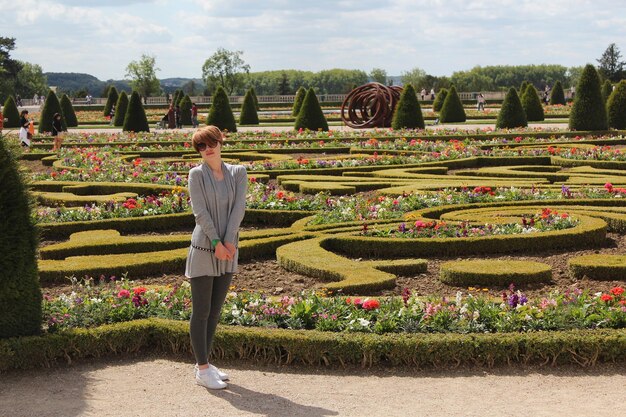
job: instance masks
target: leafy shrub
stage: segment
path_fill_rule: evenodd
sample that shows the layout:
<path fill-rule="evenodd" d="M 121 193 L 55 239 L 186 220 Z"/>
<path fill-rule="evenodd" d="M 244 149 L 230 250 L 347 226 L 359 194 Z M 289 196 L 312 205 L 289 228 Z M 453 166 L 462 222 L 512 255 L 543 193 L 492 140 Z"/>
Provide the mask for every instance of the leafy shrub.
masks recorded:
<path fill-rule="evenodd" d="M 466 115 L 461 101 L 454 86 L 452 86 L 447 95 L 442 106 L 440 114 L 440 120 L 442 123 L 461 122 L 466 122 Z"/>
<path fill-rule="evenodd" d="M 551 93 L 549 104 L 554 105 L 565 105 L 566 101 L 563 88 L 561 82 L 557 81 L 554 86 Z"/>
<path fill-rule="evenodd" d="M 569 127 L 573 130 L 584 130 L 588 131 L 605 130 L 608 128 L 608 124 L 605 103 L 601 94 L 600 81 L 597 71 L 593 65 L 587 64 L 582 73 L 576 89 L 576 93 L 569 120 Z"/>
<path fill-rule="evenodd" d="M 519 89 L 519 93 L 520 97 L 523 97 L 524 93 L 525 94 L 528 84 L 533 85 L 526 80 L 523 80 L 521 84 Z"/>
<path fill-rule="evenodd" d="M 116 104 L 119 97 L 119 95 L 117 89 L 113 86 L 112 85 L 109 89 L 107 100 L 103 112 L 104 116 L 108 116 L 110 115 L 111 107 Z"/>
<path fill-rule="evenodd" d="M 128 97 L 125 91 L 122 91 L 120 94 L 116 104 L 116 111 L 114 121 L 114 126 L 123 127 L 126 114 L 128 109 L 129 101 Z"/>
<path fill-rule="evenodd" d="M 526 114 L 527 121 L 543 121 L 545 118 L 543 107 L 541 103 L 540 99 L 535 88 L 532 84 L 527 84 L 526 90 L 522 94 L 522 106 Z"/>
<path fill-rule="evenodd" d="M 414 87 L 410 84 L 405 86 L 405 87 L 395 108 L 392 123 L 392 128 L 397 130 L 402 129 L 424 129 L 425 127 L 424 121 L 420 105 L 418 101 Z"/>
<path fill-rule="evenodd" d="M 300 87 L 297 92 L 295 97 L 294 102 L 292 113 L 292 116 L 296 116 L 298 115 L 303 102 L 307 92 L 305 88 L 304 87 Z"/>
<path fill-rule="evenodd" d="M 614 91 L 610 96 L 607 105 L 608 119 L 609 127 L 617 129 L 626 129 L 626 80 L 621 80 Z"/>
<path fill-rule="evenodd" d="M 8 96 L 4 104 L 3 111 L 3 118 L 9 119 L 4 123 L 4 127 L 19 127 L 19 122 L 20 118 L 19 111 L 15 102 L 12 96 Z"/>
<path fill-rule="evenodd" d="M 613 87 L 611 81 L 607 79 L 602 85 L 601 90 L 602 98 L 604 103 L 607 103 L 608 99 L 613 91 Z"/>
<path fill-rule="evenodd" d="M 42 296 L 39 284 L 36 255 L 38 244 L 38 237 L 31 213 L 32 206 L 27 193 L 27 189 L 14 152 L 7 147 L 7 142 L 0 139 L 0 231 L 0 301 L 0 338 L 37 334 L 40 330 L 42 315 Z"/>
<path fill-rule="evenodd" d="M 185 95 L 180 101 L 181 121 L 181 125 L 192 125 L 191 115 L 191 111 L 192 103 L 191 99 L 189 95 Z"/>
<path fill-rule="evenodd" d="M 66 124 L 69 127 L 74 127 L 78 126 L 78 122 L 72 103 L 67 94 L 63 94 L 60 102 L 62 110 L 62 114 Z"/>
<path fill-rule="evenodd" d="M 41 114 L 38 129 L 38 133 L 51 132 L 52 128 L 53 117 L 55 113 L 63 114 L 62 109 L 57 96 L 52 90 L 50 90 L 45 101 L 44 107 Z M 61 119 L 64 130 L 66 130 L 67 127 L 65 118 Z"/>
<path fill-rule="evenodd" d="M 124 120 L 123 131 L 142 132 L 149 132 L 149 127 L 145 111 L 141 102 L 141 99 L 137 91 L 133 91 Z"/>
<path fill-rule="evenodd" d="M 314 90 L 311 87 L 307 92 L 295 122 L 294 126 L 296 130 L 301 129 L 307 129 L 317 131 L 317 130 L 328 131 L 329 129 L 328 124 L 321 108 Z"/>
<path fill-rule="evenodd" d="M 515 88 L 510 88 L 505 98 L 497 118 L 496 127 L 501 129 L 506 128 L 524 127 L 528 124 L 524 109 Z"/>
<path fill-rule="evenodd" d="M 438 93 L 433 103 L 433 111 L 437 112 L 441 111 L 441 109 L 445 100 L 445 99 L 448 94 L 448 89 L 444 88 L 441 88 Z"/>
<path fill-rule="evenodd" d="M 230 104 L 229 99 L 224 89 L 220 86 L 216 91 L 212 99 L 212 102 L 207 119 L 207 124 L 216 126 L 223 131 L 236 132 L 237 130 L 236 123 Z"/>
<path fill-rule="evenodd" d="M 253 89 L 249 89 L 245 95 L 241 110 L 240 117 L 240 125 L 259 125 L 259 120 L 257 112 L 257 108 L 252 90 Z"/>

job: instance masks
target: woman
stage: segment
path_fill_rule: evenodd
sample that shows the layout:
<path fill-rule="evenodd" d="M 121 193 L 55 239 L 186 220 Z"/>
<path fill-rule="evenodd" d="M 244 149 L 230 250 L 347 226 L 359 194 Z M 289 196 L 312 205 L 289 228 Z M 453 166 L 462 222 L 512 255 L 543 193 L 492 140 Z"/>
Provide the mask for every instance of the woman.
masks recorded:
<path fill-rule="evenodd" d="M 56 151 L 61 148 L 62 140 L 62 134 L 64 131 L 60 113 L 55 113 L 53 117 L 52 126 L 52 135 L 54 139 L 54 143 L 52 151 Z"/>
<path fill-rule="evenodd" d="M 21 145 L 25 147 L 30 147 L 31 141 L 29 135 L 28 130 L 30 123 L 28 119 L 28 110 L 22 110 L 20 114 L 20 124 L 19 137 Z"/>
<path fill-rule="evenodd" d="M 188 186 L 196 225 L 194 229 L 188 254 L 185 276 L 190 279 L 192 295 L 192 313 L 190 323 L 190 338 L 197 364 L 195 374 L 197 384 L 212 389 L 221 389 L 226 387 L 227 375 L 208 363 L 208 357 L 224 301 L 231 282 L 233 273 L 237 272 L 238 260 L 238 231 L 245 212 L 247 181 L 246 169 L 242 166 L 225 164 L 220 157 L 224 138 L 221 131 L 216 126 L 209 126 L 195 132 L 192 138 L 192 146 L 202 155 L 203 163 L 189 171 Z"/>
<path fill-rule="evenodd" d="M 168 125 L 167 125 L 169 129 L 174 129 L 176 126 L 175 116 L 173 104 L 170 103 L 170 105 L 167 113 L 168 121 Z"/>

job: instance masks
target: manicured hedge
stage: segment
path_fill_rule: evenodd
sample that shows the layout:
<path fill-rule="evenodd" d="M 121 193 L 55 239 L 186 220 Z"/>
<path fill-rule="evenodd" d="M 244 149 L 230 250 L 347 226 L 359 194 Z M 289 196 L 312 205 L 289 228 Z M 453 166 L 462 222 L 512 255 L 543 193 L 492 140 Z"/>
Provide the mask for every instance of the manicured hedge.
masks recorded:
<path fill-rule="evenodd" d="M 422 111 L 416 95 L 414 87 L 409 83 L 404 89 L 396 106 L 394 112 L 391 127 L 396 130 L 403 129 L 424 129 L 425 127 Z"/>
<path fill-rule="evenodd" d="M 212 353 L 212 359 L 250 360 L 261 363 L 276 365 L 302 364 L 310 366 L 344 367 L 349 366 L 373 367 L 378 365 L 417 368 L 455 368 L 459 366 L 486 367 L 536 364 L 593 366 L 599 363 L 623 363 L 626 359 L 626 329 L 578 330 L 549 332 L 486 334 L 393 334 L 341 333 L 298 330 L 269 329 L 220 326 L 216 335 Z M 161 319 L 145 319 L 87 329 L 75 329 L 44 335 L 0 340 L 0 371 L 15 369 L 36 369 L 86 359 L 143 354 L 182 354 L 191 360 L 191 350 L 188 323 Z"/>
<path fill-rule="evenodd" d="M 508 285 L 512 283 L 519 284 L 524 284 L 542 282 L 549 282 L 552 277 L 552 273 L 550 265 L 538 262 L 524 261 L 500 260 L 464 260 L 458 261 L 447 262 L 441 265 L 440 274 L 440 280 L 445 283 L 458 286 L 471 286 L 475 285 L 486 286 L 496 286 L 500 287 Z"/>
<path fill-rule="evenodd" d="M 568 261 L 570 271 L 575 278 L 581 279 L 585 276 L 594 280 L 626 280 L 626 255 L 592 254 L 590 255 L 585 255 L 572 258 Z"/>
<path fill-rule="evenodd" d="M 441 123 L 466 122 L 466 114 L 460 99 L 454 86 L 452 86 L 448 92 L 445 99 L 440 112 L 440 119 Z"/>

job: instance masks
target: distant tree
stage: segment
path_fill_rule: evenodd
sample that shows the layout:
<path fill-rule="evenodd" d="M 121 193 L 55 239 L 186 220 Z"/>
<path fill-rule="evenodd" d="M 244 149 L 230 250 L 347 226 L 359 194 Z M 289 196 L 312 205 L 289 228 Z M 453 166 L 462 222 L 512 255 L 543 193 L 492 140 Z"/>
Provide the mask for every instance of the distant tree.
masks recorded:
<path fill-rule="evenodd" d="M 385 85 L 387 84 L 387 73 L 384 69 L 378 68 L 373 68 L 370 73 L 369 76 L 372 81 Z"/>
<path fill-rule="evenodd" d="M 603 76 L 614 82 L 618 82 L 623 77 L 625 62 L 621 60 L 621 53 L 615 43 L 611 43 L 597 61 L 599 64 L 598 69 Z"/>
<path fill-rule="evenodd" d="M 310 88 L 307 92 L 297 117 L 296 118 L 294 126 L 295 130 L 304 129 L 315 131 L 321 130 L 322 131 L 328 131 L 329 129 L 327 121 L 324 115 L 316 95 L 314 89 Z"/>
<path fill-rule="evenodd" d="M 286 72 L 282 72 L 280 85 L 279 86 L 279 95 L 287 95 L 291 94 L 291 90 L 287 73 Z"/>
<path fill-rule="evenodd" d="M 613 86 L 610 80 L 608 78 L 607 81 L 606 79 L 602 85 L 601 90 L 601 91 L 603 102 L 605 103 L 607 102 L 609 97 L 613 91 Z"/>
<path fill-rule="evenodd" d="M 207 124 L 216 126 L 223 131 L 236 132 L 237 130 L 236 123 L 228 97 L 225 90 L 220 85 L 216 91 L 212 98 L 212 102 L 209 111 L 207 119 Z"/>
<path fill-rule="evenodd" d="M 427 75 L 428 76 L 424 70 L 419 68 L 414 68 L 407 72 L 404 72 L 401 76 L 401 78 L 403 85 L 412 84 L 416 88 L 421 90 L 421 88 L 426 88 L 428 91 L 429 85 L 426 84 Z"/>
<path fill-rule="evenodd" d="M 124 121 L 123 127 L 123 131 L 136 132 L 149 132 L 149 127 L 145 111 L 139 94 L 137 91 L 133 91 L 129 102 Z"/>
<path fill-rule="evenodd" d="M 229 95 L 239 88 L 244 84 L 245 75 L 249 73 L 250 67 L 242 58 L 243 51 L 229 51 L 223 48 L 219 48 L 216 52 L 206 60 L 202 68 L 202 76 L 208 88 L 212 84 L 220 85 L 225 91 Z"/>
<path fill-rule="evenodd" d="M 610 96 L 608 100 L 607 107 L 608 119 L 609 127 L 617 129 L 626 129 L 626 80 L 622 80 L 617 84 L 616 88 Z"/>
<path fill-rule="evenodd" d="M 190 96 L 195 96 L 197 92 L 197 88 L 199 87 L 194 80 L 188 80 L 182 87 L 182 91 L 186 94 Z"/>
<path fill-rule="evenodd" d="M 22 67 L 17 76 L 15 87 L 15 91 L 19 91 L 22 96 L 30 98 L 36 93 L 38 94 L 42 94 L 48 90 L 48 86 L 46 77 L 43 73 L 41 66 L 25 62 L 20 62 L 21 67 Z"/>
<path fill-rule="evenodd" d="M 156 67 L 156 57 L 144 54 L 143 54 L 138 61 L 131 61 L 126 68 L 126 77 L 130 77 L 130 84 L 133 89 L 138 92 L 141 96 L 146 97 L 155 96 L 161 94 L 161 89 L 160 82 L 155 73 L 161 70 Z"/>
<path fill-rule="evenodd" d="M 404 86 L 404 88 L 394 111 L 391 127 L 396 130 L 403 129 L 424 129 L 425 125 L 421 109 L 414 87 L 410 84 Z"/>
<path fill-rule="evenodd" d="M 569 124 L 570 130 L 587 131 L 606 130 L 608 127 L 608 123 L 605 104 L 602 97 L 599 76 L 597 71 L 593 65 L 589 64 L 584 68 L 577 86 L 575 98 L 570 113 Z"/>
<path fill-rule="evenodd" d="M 15 85 L 17 81 L 18 75 L 22 68 L 22 64 L 18 61 L 11 58 L 10 54 L 15 48 L 15 38 L 1 37 L 0 35 L 0 99 L 15 94 Z"/>
<path fill-rule="evenodd" d="M 63 94 L 60 103 L 62 111 L 63 118 L 67 127 L 77 127 L 78 123 L 76 115 L 71 101 L 67 94 Z"/>
<path fill-rule="evenodd" d="M 123 90 L 120 94 L 116 104 L 116 110 L 113 125 L 119 127 L 123 127 L 125 118 L 128 108 L 129 101 L 128 96 Z"/>

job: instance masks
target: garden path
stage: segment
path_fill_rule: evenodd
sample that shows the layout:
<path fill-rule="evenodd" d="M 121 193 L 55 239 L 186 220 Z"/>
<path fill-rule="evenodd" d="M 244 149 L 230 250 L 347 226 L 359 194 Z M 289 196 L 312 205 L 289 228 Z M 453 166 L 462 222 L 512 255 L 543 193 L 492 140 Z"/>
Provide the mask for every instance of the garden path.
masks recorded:
<path fill-rule="evenodd" d="M 62 368 L 12 372 L 0 377 L 0 416 L 11 416 L 228 416 L 304 416 L 311 417 L 381 415 L 390 416 L 557 416 L 601 416 L 626 415 L 626 365 L 605 365 L 589 369 L 569 367 L 557 368 L 517 368 L 482 371 L 407 371 L 398 369 L 334 370 L 294 367 L 260 366 L 230 362 L 222 367 L 231 375 L 232 380 L 227 391 L 210 391 L 193 384 L 191 365 L 178 360 L 162 359 L 126 360 L 90 363 L 85 362 Z"/>

